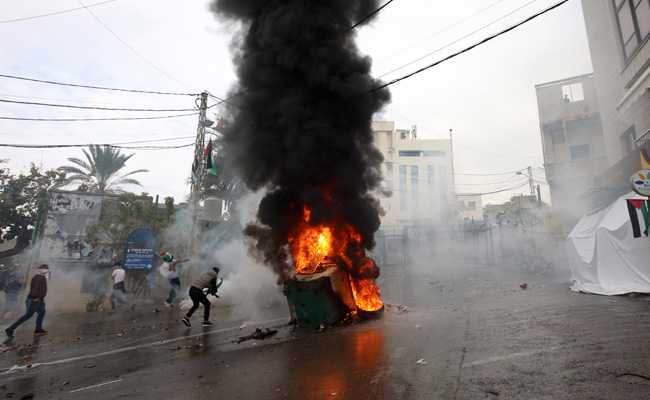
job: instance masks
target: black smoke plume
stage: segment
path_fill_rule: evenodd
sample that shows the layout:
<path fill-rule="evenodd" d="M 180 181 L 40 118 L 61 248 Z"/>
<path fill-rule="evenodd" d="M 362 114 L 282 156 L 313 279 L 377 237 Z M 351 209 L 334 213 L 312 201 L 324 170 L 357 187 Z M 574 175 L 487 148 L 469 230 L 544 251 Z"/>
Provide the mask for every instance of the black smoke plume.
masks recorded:
<path fill-rule="evenodd" d="M 388 90 L 372 91 L 381 83 L 370 76 L 371 59 L 360 54 L 354 40 L 357 33 L 350 27 L 380 6 L 376 0 L 214 0 L 211 8 L 221 18 L 236 22 L 240 32 L 233 42 L 234 56 L 239 82 L 230 94 L 229 108 L 233 118 L 224 132 L 224 151 L 228 163 L 252 190 L 266 188 L 268 193 L 261 202 L 258 212 L 258 224 L 246 227 L 246 234 L 253 238 L 257 249 L 283 279 L 291 269 L 286 248 L 290 230 L 302 216 L 303 205 L 311 206 L 313 223 L 331 223 L 342 220 L 354 226 L 363 237 L 363 246 L 367 249 L 374 247 L 374 234 L 380 226 L 380 206 L 373 194 L 380 184 L 382 156 L 373 144 L 372 116 L 391 99 Z"/>

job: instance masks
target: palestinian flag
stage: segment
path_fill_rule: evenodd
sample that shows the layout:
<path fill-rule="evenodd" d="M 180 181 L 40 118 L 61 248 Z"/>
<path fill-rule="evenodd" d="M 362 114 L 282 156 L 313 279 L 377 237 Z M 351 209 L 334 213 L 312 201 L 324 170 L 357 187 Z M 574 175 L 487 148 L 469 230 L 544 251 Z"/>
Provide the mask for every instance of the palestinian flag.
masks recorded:
<path fill-rule="evenodd" d="M 650 201 L 638 199 L 627 199 L 627 205 L 633 230 L 633 234 L 635 238 L 639 238 L 643 236 L 647 237 L 649 236 L 650 222 Z"/>
<path fill-rule="evenodd" d="M 206 159 L 206 169 L 209 174 L 215 176 L 217 176 L 217 171 L 216 166 L 213 159 L 213 143 L 210 139 L 209 143 L 205 149 L 204 155 Z"/>

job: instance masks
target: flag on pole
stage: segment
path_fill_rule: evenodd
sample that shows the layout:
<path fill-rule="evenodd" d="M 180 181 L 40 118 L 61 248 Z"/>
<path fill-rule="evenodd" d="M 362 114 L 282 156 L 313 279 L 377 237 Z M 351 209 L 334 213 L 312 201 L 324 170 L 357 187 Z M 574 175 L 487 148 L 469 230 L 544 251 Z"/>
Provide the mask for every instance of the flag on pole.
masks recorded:
<path fill-rule="evenodd" d="M 215 164 L 213 158 L 213 144 L 212 140 L 210 140 L 205 150 L 204 157 L 205 155 L 206 161 L 206 169 L 210 175 L 217 176 L 218 172 Z"/>
<path fill-rule="evenodd" d="M 627 199 L 627 205 L 633 230 L 633 235 L 635 238 L 639 238 L 643 236 L 648 237 L 650 228 L 650 201 L 638 199 Z"/>

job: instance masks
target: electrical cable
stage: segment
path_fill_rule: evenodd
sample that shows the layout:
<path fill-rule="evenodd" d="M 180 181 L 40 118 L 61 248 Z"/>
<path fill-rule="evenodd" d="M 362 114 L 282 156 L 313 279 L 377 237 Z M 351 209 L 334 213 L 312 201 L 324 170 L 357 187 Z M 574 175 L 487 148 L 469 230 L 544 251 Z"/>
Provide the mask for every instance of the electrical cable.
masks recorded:
<path fill-rule="evenodd" d="M 522 178 L 522 176 L 516 176 L 516 175 L 505 181 L 496 182 L 478 183 L 456 183 L 456 185 L 461 186 L 485 186 L 496 185 L 500 185 L 508 183 L 510 184 L 514 183 L 512 178 Z"/>
<path fill-rule="evenodd" d="M 526 182 L 516 187 L 512 187 L 496 191 L 481 193 L 458 193 L 455 195 L 460 196 L 480 196 L 487 195 L 496 194 L 509 191 L 516 190 L 523 187 L 528 185 L 528 182 Z"/>
<path fill-rule="evenodd" d="M 146 94 L 164 95 L 181 96 L 190 96 L 194 97 L 199 95 L 199 93 L 187 93 L 173 92 L 157 91 L 145 90 L 131 89 L 107 87 L 101 86 L 78 84 L 59 82 L 55 81 L 38 79 L 19 76 L 4 74 L 0 74 L 0 78 L 14 79 L 39 83 L 55 85 L 90 89 L 122 92 Z"/>
<path fill-rule="evenodd" d="M 84 9 L 84 7 L 78 7 L 76 8 L 66 9 L 64 10 L 37 15 L 25 17 L 21 17 L 12 19 L 4 20 L 0 20 L 0 24 L 18 22 L 36 19 L 46 17 L 52 16 L 59 15 Z M 86 7 L 94 7 L 105 4 L 114 2 L 119 0 L 107 0 L 87 5 Z"/>
<path fill-rule="evenodd" d="M 93 110 L 116 111 L 143 112 L 183 112 L 196 111 L 196 109 L 158 109 L 136 108 L 119 108 L 95 106 L 84 106 L 63 104 L 34 102 L 12 100 L 4 99 L 0 99 L 0 102 L 5 103 L 17 104 L 24 105 L 29 105 L 53 107 L 64 108 L 82 109 Z"/>
<path fill-rule="evenodd" d="M 518 23 L 487 37 L 482 40 L 471 45 L 444 58 L 410 73 L 383 84 L 370 90 L 370 92 L 374 92 L 410 78 L 447 61 L 474 49 L 498 37 L 516 29 L 521 26 L 567 3 L 570 0 L 561 0 L 561 1 L 533 15 Z"/>
<path fill-rule="evenodd" d="M 44 149 L 67 148 L 74 148 L 94 146 L 101 146 L 124 149 L 141 150 L 154 150 L 177 149 L 190 147 L 195 145 L 194 143 L 171 146 L 123 146 L 125 145 L 106 143 L 108 144 L 70 144 L 42 145 L 13 144 L 1 143 L 0 147 L 33 149 Z"/>
<path fill-rule="evenodd" d="M 525 170 L 525 168 L 517 170 L 500 173 L 484 173 L 486 174 L 480 173 L 455 173 L 456 176 L 499 176 L 515 174 L 524 170 Z"/>
<path fill-rule="evenodd" d="M 93 18 L 98 23 L 117 40 L 121 43 L 127 48 L 134 54 L 140 58 L 148 64 L 154 69 L 169 79 L 173 81 L 183 87 L 188 86 L 161 68 L 145 57 L 123 39 L 97 16 L 94 12 L 83 3 L 82 0 L 78 0 L 79 3 Z"/>
<path fill-rule="evenodd" d="M 356 28 L 371 18 L 393 2 L 395 0 L 389 0 L 380 7 L 369 14 L 353 25 L 348 29 L 352 30 Z"/>
<path fill-rule="evenodd" d="M 491 22 L 476 29 L 467 34 L 460 37 L 451 42 L 444 45 L 418 58 L 400 66 L 389 71 L 381 74 L 376 78 L 381 78 L 394 72 L 399 71 L 416 63 L 451 46 L 471 36 L 476 33 L 481 31 L 497 23 L 521 10 L 540 0 L 531 0 L 508 13 L 499 17 Z"/>
<path fill-rule="evenodd" d="M 164 119 L 177 118 L 191 116 L 195 116 L 200 113 L 189 113 L 187 114 L 182 114 L 161 116 L 141 117 L 124 117 L 102 118 L 36 118 L 18 117 L 14 117 L 0 116 L 0 120 L 32 121 L 49 122 L 68 122 L 91 121 L 117 121 L 140 120 L 149 120 Z"/>
<path fill-rule="evenodd" d="M 467 16 L 462 18 L 451 24 L 437 31 L 431 35 L 426 37 L 426 40 L 430 40 L 438 36 L 443 33 L 448 31 L 458 26 L 463 24 L 478 15 L 508 0 L 496 0 L 487 6 Z M 382 57 L 380 61 L 385 59 L 392 58 L 397 55 L 402 53 L 407 50 L 414 48 L 417 43 L 412 41 L 411 44 L 391 53 L 385 57 Z"/>

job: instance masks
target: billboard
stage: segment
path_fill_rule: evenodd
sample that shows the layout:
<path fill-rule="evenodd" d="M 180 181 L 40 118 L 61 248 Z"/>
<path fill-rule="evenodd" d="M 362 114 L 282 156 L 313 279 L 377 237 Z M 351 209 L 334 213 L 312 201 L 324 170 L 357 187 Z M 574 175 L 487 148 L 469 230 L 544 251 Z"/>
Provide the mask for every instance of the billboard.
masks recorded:
<path fill-rule="evenodd" d="M 156 244 L 156 240 L 152 231 L 148 229 L 136 229 L 128 235 L 125 252 L 124 270 L 150 270 L 153 268 L 154 256 L 155 255 L 154 251 Z"/>

